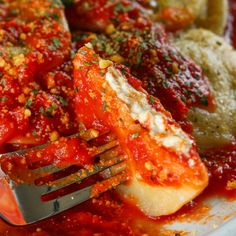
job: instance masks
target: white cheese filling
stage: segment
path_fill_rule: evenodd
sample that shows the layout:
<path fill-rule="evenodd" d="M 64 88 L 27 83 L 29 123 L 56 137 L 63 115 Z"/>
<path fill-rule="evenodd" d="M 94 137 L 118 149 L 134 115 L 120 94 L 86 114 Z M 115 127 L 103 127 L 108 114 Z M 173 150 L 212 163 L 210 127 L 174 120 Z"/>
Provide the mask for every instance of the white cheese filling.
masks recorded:
<path fill-rule="evenodd" d="M 157 143 L 164 146 L 164 147 L 173 149 L 175 152 L 182 153 L 188 155 L 190 149 L 192 145 L 192 140 L 182 130 L 174 125 L 168 125 L 167 117 L 162 113 L 157 111 L 149 104 L 147 99 L 146 94 L 136 90 L 130 85 L 125 77 L 117 70 L 112 66 L 108 68 L 108 71 L 105 76 L 106 81 L 108 82 L 110 86 L 116 93 L 119 99 L 121 99 L 127 106 L 130 112 L 131 117 L 135 120 L 139 121 L 141 125 L 148 128 L 150 136 L 155 139 Z"/>

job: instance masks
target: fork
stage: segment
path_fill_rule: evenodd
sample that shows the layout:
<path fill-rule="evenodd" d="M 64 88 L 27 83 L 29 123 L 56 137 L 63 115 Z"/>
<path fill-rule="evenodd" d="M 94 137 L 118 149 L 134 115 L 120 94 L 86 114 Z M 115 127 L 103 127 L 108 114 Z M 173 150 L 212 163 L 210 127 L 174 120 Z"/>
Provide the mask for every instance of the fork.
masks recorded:
<path fill-rule="evenodd" d="M 123 156 L 112 157 L 111 154 L 117 153 L 113 150 L 118 146 L 117 140 L 113 140 L 96 148 L 98 151 L 93 155 L 102 157 L 98 163 L 88 167 L 80 169 L 74 165 L 70 165 L 62 167 L 51 165 L 40 167 L 32 170 L 28 165 L 27 170 L 32 179 L 32 183 L 27 183 L 24 181 L 14 181 L 0 166 L 0 217 L 8 223 L 18 226 L 31 224 L 55 215 L 97 196 L 102 193 L 122 183 L 127 180 L 126 167 Z M 92 132 L 95 130 L 90 130 L 82 134 L 80 133 L 68 137 L 66 138 L 79 137 L 87 141 L 97 139 L 97 135 Z M 0 160 L 5 157 L 11 155 L 21 155 L 26 153 L 31 150 L 41 149 L 48 145 L 49 143 L 43 145 L 28 149 L 0 155 Z M 102 179 L 99 181 L 92 184 L 88 183 L 91 177 L 102 173 Z M 78 189 L 81 183 L 85 185 Z M 58 177 L 54 179 L 49 177 L 56 176 Z"/>

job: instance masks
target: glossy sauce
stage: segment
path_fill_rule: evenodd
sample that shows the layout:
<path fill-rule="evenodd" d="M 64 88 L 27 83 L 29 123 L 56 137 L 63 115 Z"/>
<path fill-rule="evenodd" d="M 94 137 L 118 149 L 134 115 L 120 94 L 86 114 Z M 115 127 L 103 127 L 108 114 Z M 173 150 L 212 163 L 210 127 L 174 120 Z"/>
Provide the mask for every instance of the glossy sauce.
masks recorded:
<path fill-rule="evenodd" d="M 191 138 L 183 132 L 167 111 L 163 108 L 158 99 L 153 98 L 153 103 L 157 109 L 155 110 L 148 99 L 149 97 L 144 90 L 137 91 L 130 85 L 127 78 L 132 77 L 130 74 L 122 75 L 122 72 L 112 66 L 105 69 L 100 69 L 99 64 L 102 59 L 91 49 L 87 47 L 81 47 L 73 60 L 75 85 L 78 88 L 79 92 L 76 96 L 75 102 L 78 119 L 88 128 L 99 129 L 99 131 L 104 132 L 104 127 L 116 135 L 119 145 L 127 158 L 128 162 L 132 163 L 130 169 L 135 169 L 148 184 L 170 186 L 181 186 L 185 183 L 191 185 L 198 182 L 201 186 L 201 180 L 204 180 L 205 174 L 204 169 Z M 135 78 L 131 78 L 134 84 Z"/>
<path fill-rule="evenodd" d="M 230 13 L 228 17 L 228 23 L 226 31 L 226 39 L 230 41 L 232 45 L 236 48 L 236 1 L 234 0 L 229 0 L 230 9 Z"/>
<path fill-rule="evenodd" d="M 142 81 L 143 87 L 152 95 L 158 97 L 165 108 L 170 111 L 175 119 L 179 121 L 184 120 L 189 107 L 195 106 L 210 109 L 214 109 L 214 102 L 211 93 L 204 77 L 202 69 L 182 54 L 172 46 L 164 29 L 163 25 L 153 23 L 143 12 L 146 10 L 130 1 L 123 0 L 118 3 L 101 0 L 97 1 L 93 7 L 85 8 L 85 2 L 91 6 L 93 5 L 91 0 L 76 2 L 76 6 L 68 9 L 68 15 L 69 23 L 74 27 L 76 22 L 77 28 L 81 28 L 92 33 L 75 32 L 74 37 L 77 49 L 84 45 L 84 43 L 90 41 L 93 45 L 96 52 L 105 58 L 118 58 L 121 63 L 127 65 L 131 70 L 132 74 Z M 92 22 L 85 21 L 93 15 Z"/>
<path fill-rule="evenodd" d="M 236 199 L 236 190 L 226 190 L 226 185 L 229 180 L 235 179 L 235 144 L 223 150 L 218 150 L 202 155 L 210 158 L 204 161 L 209 168 L 211 178 L 210 185 L 201 196 L 190 203 L 174 215 L 155 219 L 151 219 L 143 215 L 139 210 L 125 202 L 113 191 L 109 191 L 97 199 L 91 200 L 55 217 L 31 226 L 15 228 L 0 220 L 0 235 L 5 236 L 49 236 L 67 235 L 72 236 L 109 235 L 142 235 L 146 233 L 150 233 L 150 235 L 165 235 L 163 224 L 179 219 L 186 220 L 186 214 L 189 219 L 197 220 L 207 214 L 209 207 L 202 205 L 202 200 L 213 195 L 222 195 L 230 199 Z M 7 80 L 8 92 L 13 88 L 17 91 L 14 95 L 6 93 L 7 99 L 1 99 L 1 108 L 5 106 L 5 101 L 9 102 L 9 106 L 12 111 L 9 115 L 4 115 L 0 120 L 0 124 L 5 126 L 6 135 L 1 133 L 2 143 L 23 132 L 30 134 L 24 137 L 24 140 L 30 140 L 30 145 L 34 145 L 42 143 L 50 139 L 50 135 L 53 131 L 57 131 L 61 135 L 71 134 L 77 127 L 73 127 L 74 120 L 72 99 L 77 91 L 74 91 L 71 80 L 71 71 L 69 63 L 66 62 L 58 68 L 53 66 L 53 71 L 48 74 L 49 68 L 44 70 L 44 66 L 37 68 L 32 54 L 32 62 L 29 66 L 29 71 L 41 71 L 43 75 L 34 79 L 38 82 L 38 85 L 33 84 L 26 96 L 26 100 L 22 105 L 24 108 L 26 101 L 30 108 L 35 115 L 30 121 L 24 118 L 24 110 L 15 108 L 15 102 L 12 98 L 20 95 L 23 91 L 18 91 L 18 82 L 10 79 Z M 16 146 L 9 144 L 4 144 L 0 151 L 3 152 L 29 146 L 24 144 Z M 19 26 L 14 22 L 6 24 L 5 29 L 11 27 L 11 38 L 18 37 L 15 29 Z M 52 81 L 52 77 L 59 90 L 52 98 L 50 94 L 52 89 L 48 86 L 48 81 Z M 8 9 L 1 9 L 0 19 L 4 19 L 8 13 Z M 70 122 L 66 122 L 67 126 L 64 127 L 61 118 L 65 117 L 66 113 Z M 49 58 L 54 55 L 54 50 L 50 50 L 46 48 L 45 54 L 49 55 Z M 167 232 L 167 235 L 173 235 L 177 233 L 184 236 L 184 232 Z M 236 35 L 234 31 L 231 38 L 236 46 Z M 55 58 L 55 66 L 61 59 L 61 54 Z M 57 11 L 51 10 L 49 15 L 56 17 Z M 215 153 L 222 153 L 224 157 L 215 158 Z M 104 131 L 106 128 L 97 123 L 97 128 Z M 35 42 L 32 37 L 28 39 L 27 43 L 31 43 Z M 60 49 L 66 47 L 63 40 Z M 29 77 L 26 70 L 23 76 Z M 54 46 L 58 46 L 57 41 L 54 40 Z M 235 0 L 231 0 L 232 7 L 235 3 Z M 169 63 L 171 67 L 173 65 L 168 60 L 164 63 Z M 47 135 L 41 136 L 40 130 Z M 139 83 L 132 81 L 138 87 Z M 232 12 L 236 12 L 234 8 L 231 8 Z M 48 36 L 47 41 L 53 36 Z M 67 89 L 62 89 L 63 85 Z M 59 130 L 54 130 L 59 126 Z M 151 93 L 155 94 L 154 89 Z M 58 23 L 54 22 L 54 26 Z M 46 60 L 45 64 L 49 64 Z M 181 112 L 185 112 L 184 108 Z M 186 126 L 190 130 L 188 124 Z M 15 16 L 10 15 L 10 18 Z"/>

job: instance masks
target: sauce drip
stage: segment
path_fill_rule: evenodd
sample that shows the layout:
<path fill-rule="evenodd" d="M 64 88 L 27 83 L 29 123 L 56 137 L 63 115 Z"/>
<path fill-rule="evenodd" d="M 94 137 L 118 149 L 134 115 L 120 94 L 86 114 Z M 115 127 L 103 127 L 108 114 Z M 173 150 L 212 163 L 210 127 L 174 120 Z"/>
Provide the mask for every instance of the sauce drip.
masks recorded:
<path fill-rule="evenodd" d="M 16 5 L 11 9 L 0 4 L 0 25 L 4 32 L 3 39 L 1 43 L 0 50 L 3 54 L 0 63 L 5 65 L 10 63 L 9 58 L 15 55 L 6 54 L 4 48 L 8 42 L 12 49 L 23 45 L 30 46 L 30 51 L 21 51 L 15 59 L 17 66 L 13 67 L 12 74 L 7 73 L 11 70 L 0 68 L 0 80 L 1 92 L 0 107 L 1 111 L 0 128 L 0 143 L 4 143 L 0 148 L 0 153 L 35 145 L 56 139 L 62 135 L 68 135 L 78 130 L 75 120 L 73 98 L 78 91 L 73 89 L 72 70 L 70 62 L 70 33 L 61 29 L 60 20 L 61 12 L 55 1 L 47 11 L 38 11 L 48 5 L 40 5 L 43 1 L 31 1 L 30 11 L 25 15 L 28 6 L 21 4 L 24 14 L 19 16 Z M 227 183 L 235 178 L 235 144 L 222 150 L 216 150 L 203 154 L 204 161 L 209 170 L 211 179 L 209 186 L 203 194 L 172 216 L 151 219 L 145 216 L 134 207 L 125 202 L 113 191 L 107 192 L 100 197 L 87 202 L 53 218 L 25 227 L 13 227 L 0 220 L 0 236 L 51 236 L 66 235 L 70 236 L 111 235 L 142 235 L 146 233 L 153 235 L 164 235 L 165 231 L 162 227 L 164 223 L 173 221 L 186 215 L 190 218 L 197 220 L 207 213 L 208 208 L 201 203 L 203 199 L 213 195 L 222 195 L 230 199 L 235 199 L 236 195 L 235 190 L 226 190 Z M 172 48 L 167 44 L 166 51 L 160 50 L 156 52 L 163 60 L 163 64 L 159 64 L 161 69 L 166 68 L 165 73 L 169 78 L 174 76 L 173 73 L 187 73 L 183 77 L 194 76 L 190 80 L 202 77 L 201 69 L 194 67 L 191 63 L 182 58 L 176 59 Z M 145 72 L 148 55 L 153 56 L 150 48 L 150 53 L 142 48 L 133 55 L 139 55 L 135 60 L 132 69 L 137 74 Z M 111 12 L 105 12 L 103 7 L 98 7 L 96 12 L 86 16 L 85 8 L 90 9 L 88 3 L 83 10 L 82 24 L 87 29 L 88 16 L 94 18 L 94 26 L 101 26 L 94 16 L 102 17 L 102 24 L 110 17 Z M 130 18 L 136 18 L 139 14 L 140 9 L 136 8 L 131 11 L 126 0 L 123 5 L 116 6 L 116 11 L 119 15 L 119 20 L 124 21 Z M 236 0 L 230 0 L 231 11 L 230 32 L 232 43 L 236 48 Z M 186 110 L 185 100 L 190 98 L 189 94 L 185 94 L 186 89 L 185 84 L 183 87 L 179 86 L 177 97 L 183 94 L 185 98 L 177 99 L 180 116 L 175 117 L 181 119 Z M 197 95 L 197 105 L 205 106 L 211 103 L 209 92 L 203 85 L 203 97 Z M 144 80 L 144 85 L 154 96 L 161 92 L 152 84 L 152 80 Z M 172 102 L 165 101 L 165 94 L 173 96 L 173 91 L 167 88 L 165 93 L 160 95 L 170 111 L 176 109 Z M 140 34 L 145 27 L 150 27 L 150 23 L 144 19 L 139 25 L 135 25 L 138 40 Z M 162 46 L 165 42 L 165 35 L 159 27 L 158 43 Z M 31 50 L 38 42 L 40 38 L 45 44 L 37 50 Z M 72 23 L 77 23 L 76 14 L 70 14 L 71 10 L 67 10 Z M 184 235 L 184 232 L 167 232 L 167 235 Z M 34 20 L 34 24 L 27 25 L 27 19 Z M 127 51 L 123 50 L 122 57 L 128 57 Z M 43 16 L 35 15 L 36 12 L 44 12 Z M 17 17 L 22 17 L 22 22 L 15 21 Z M 125 49 L 131 40 L 123 43 Z M 185 69 L 177 68 L 183 62 Z M 103 29 L 97 29 L 90 29 L 100 33 Z M 141 69 L 137 69 L 134 65 L 142 65 Z M 161 80 L 161 86 L 168 87 Z M 215 158 L 215 154 L 219 155 L 219 153 L 223 155 Z M 14 74 L 14 69 L 21 73 Z M 162 76 L 160 69 L 157 75 Z M 104 1 L 96 1 L 102 5 Z M 8 107 L 7 113 L 3 111 Z M 92 4 L 95 1 L 87 1 Z M 185 124 L 189 131 L 189 125 Z M 46 30 L 43 26 L 48 25 Z M 40 64 L 41 59 L 45 62 Z M 193 101 L 189 103 L 196 105 Z M 204 83 L 201 79 L 199 83 Z M 194 218 L 197 214 L 199 218 Z M 97 50 L 101 51 L 98 46 Z M 3 22 L 7 18 L 7 22 Z"/>

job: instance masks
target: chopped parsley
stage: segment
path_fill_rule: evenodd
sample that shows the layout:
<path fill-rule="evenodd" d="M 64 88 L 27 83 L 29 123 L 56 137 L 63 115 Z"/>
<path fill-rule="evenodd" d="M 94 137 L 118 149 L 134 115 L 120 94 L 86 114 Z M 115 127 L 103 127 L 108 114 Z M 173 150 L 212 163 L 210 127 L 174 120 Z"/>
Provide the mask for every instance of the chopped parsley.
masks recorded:
<path fill-rule="evenodd" d="M 61 102 L 61 105 L 65 107 L 66 106 L 68 106 L 68 101 L 62 97 L 60 95 L 59 98 L 58 97 L 60 104 Z"/>
<path fill-rule="evenodd" d="M 33 137 L 34 136 L 37 136 L 37 131 L 34 129 L 32 132 Z"/>
<path fill-rule="evenodd" d="M 62 3 L 67 7 L 69 7 L 73 5 L 74 4 L 74 0 L 62 0 Z"/>
<path fill-rule="evenodd" d="M 30 97 L 25 104 L 26 107 L 30 107 L 32 105 L 33 101 Z"/>
<path fill-rule="evenodd" d="M 125 6 L 121 3 L 120 3 L 118 4 L 114 7 L 114 10 L 117 12 L 128 12 L 132 10 L 133 9 L 132 6 Z"/>
<path fill-rule="evenodd" d="M 115 53 L 114 49 L 113 49 L 109 43 L 108 43 L 105 48 L 106 53 L 109 55 L 111 55 Z"/>
<path fill-rule="evenodd" d="M 61 43 L 61 42 L 58 38 L 54 37 L 52 39 L 52 44 L 48 47 L 53 50 L 55 49 L 58 49 L 60 47 Z"/>
<path fill-rule="evenodd" d="M 168 69 L 167 67 L 167 74 L 169 75 L 173 75 L 173 69 L 169 67 Z"/>
<path fill-rule="evenodd" d="M 72 41 L 73 40 L 74 42 L 78 42 L 81 41 L 89 36 L 86 34 L 79 33 L 81 34 L 77 34 L 73 35 Z"/>
<path fill-rule="evenodd" d="M 40 110 L 41 115 L 44 115 L 45 112 L 43 107 L 40 107 L 39 112 Z"/>
<path fill-rule="evenodd" d="M 0 101 L 2 102 L 6 102 L 8 99 L 8 98 L 4 96 L 5 97 L 0 97 Z"/>
<path fill-rule="evenodd" d="M 40 92 L 36 89 L 33 89 L 32 92 L 35 96 L 36 95 Z"/>
<path fill-rule="evenodd" d="M 41 114 L 42 115 L 49 118 L 53 118 L 55 116 L 51 113 L 57 109 L 58 109 L 58 106 L 56 104 L 52 104 L 52 105 L 46 108 L 40 107 L 40 110 L 39 110 Z"/>
<path fill-rule="evenodd" d="M 181 100 L 185 103 L 187 102 L 187 100 L 185 96 L 180 96 Z"/>
<path fill-rule="evenodd" d="M 171 61 L 171 57 L 170 59 L 169 55 L 165 54 L 163 56 L 166 61 Z"/>
<path fill-rule="evenodd" d="M 105 111 L 106 113 L 107 109 L 107 103 L 105 102 L 104 101 L 102 105 L 103 111 Z"/>
<path fill-rule="evenodd" d="M 137 131 L 136 133 L 134 133 L 131 135 L 131 139 L 135 139 L 139 137 L 139 133 Z"/>
<path fill-rule="evenodd" d="M 47 113 L 51 113 L 55 110 L 59 108 L 58 107 L 56 104 L 52 104 L 51 106 L 46 108 L 45 111 Z"/>
<path fill-rule="evenodd" d="M 0 82 L 1 85 L 6 85 L 6 80 L 5 79 L 1 79 Z M 0 75 L 0 77 L 1 77 L 1 76 Z"/>
<path fill-rule="evenodd" d="M 79 91 L 78 87 L 75 87 L 74 90 L 75 93 L 78 93 Z"/>
<path fill-rule="evenodd" d="M 90 66 L 92 64 L 89 62 L 85 61 L 84 64 L 86 66 Z"/>
<path fill-rule="evenodd" d="M 140 66 L 142 62 L 142 55 L 143 57 L 142 52 L 138 52 L 137 57 L 136 66 Z"/>
<path fill-rule="evenodd" d="M 155 102 L 155 100 L 152 95 L 151 97 L 150 95 L 149 99 L 150 103 L 154 104 Z"/>
<path fill-rule="evenodd" d="M 11 9 L 10 12 L 11 15 L 17 15 L 19 12 L 19 10 L 14 8 L 15 9 Z"/>
<path fill-rule="evenodd" d="M 100 70 L 100 74 L 101 76 L 105 76 L 105 72 L 102 70 Z"/>
<path fill-rule="evenodd" d="M 168 83 L 166 82 L 168 81 L 163 81 L 162 84 L 165 89 L 168 89 L 169 87 Z"/>
<path fill-rule="evenodd" d="M 59 21 L 60 17 L 57 13 L 46 13 L 45 16 L 50 18 L 50 17 L 58 21 Z"/>
<path fill-rule="evenodd" d="M 205 106 L 208 106 L 208 100 L 206 96 L 202 96 L 200 99 L 201 104 Z"/>

